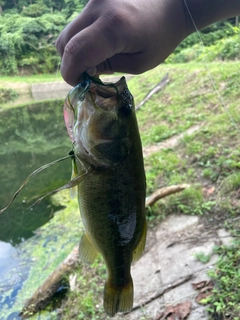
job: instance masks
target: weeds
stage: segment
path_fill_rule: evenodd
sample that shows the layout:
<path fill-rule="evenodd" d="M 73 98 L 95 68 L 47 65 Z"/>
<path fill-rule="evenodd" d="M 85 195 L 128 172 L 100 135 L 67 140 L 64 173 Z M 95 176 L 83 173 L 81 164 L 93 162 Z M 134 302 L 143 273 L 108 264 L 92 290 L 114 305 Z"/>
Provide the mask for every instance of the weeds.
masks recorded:
<path fill-rule="evenodd" d="M 213 280 L 215 284 L 214 288 L 211 295 L 205 299 L 202 300 L 201 303 L 208 304 L 208 311 L 211 319 L 225 319 L 238 320 L 240 317 L 240 303 L 239 305 L 240 297 L 240 243 L 238 239 L 231 247 L 221 246 L 216 248 L 215 251 L 220 257 L 217 263 L 215 270 L 210 270 L 209 275 Z"/>
<path fill-rule="evenodd" d="M 18 96 L 18 94 L 15 90 L 11 89 L 8 89 L 0 88 L 0 104 L 6 103 L 12 101 L 16 100 Z"/>
<path fill-rule="evenodd" d="M 208 263 L 210 261 L 211 257 L 211 255 L 207 255 L 202 252 L 198 252 L 200 253 L 195 254 L 195 256 L 197 259 L 203 263 Z"/>
<path fill-rule="evenodd" d="M 84 264 L 76 271 L 77 275 L 76 286 L 75 290 L 69 293 L 67 302 L 60 316 L 61 319 L 93 319 L 91 320 L 100 319 L 106 319 L 103 309 L 102 302 L 104 282 L 106 278 L 106 268 L 101 257 L 98 257 L 94 263 L 90 266 Z"/>

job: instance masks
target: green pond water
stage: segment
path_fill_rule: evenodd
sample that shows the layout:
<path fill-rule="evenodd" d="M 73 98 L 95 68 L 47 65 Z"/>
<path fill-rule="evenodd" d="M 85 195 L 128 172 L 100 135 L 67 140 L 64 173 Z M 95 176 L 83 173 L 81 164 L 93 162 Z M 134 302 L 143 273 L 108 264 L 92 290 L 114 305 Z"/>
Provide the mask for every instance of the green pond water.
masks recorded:
<path fill-rule="evenodd" d="M 71 160 L 67 159 L 43 171 L 33 178 L 8 209 L 0 215 L 0 320 L 20 319 L 18 315 L 24 303 L 57 265 L 64 259 L 78 241 L 80 230 L 79 214 L 76 200 L 70 202 L 67 191 L 60 193 L 53 197 L 46 197 L 40 204 L 28 209 L 39 197 L 63 185 L 70 179 L 71 171 Z M 71 148 L 71 143 L 64 124 L 61 102 L 49 102 L 31 105 L 0 112 L 0 208 L 5 207 L 13 194 L 19 187 L 25 178 L 33 171 L 47 163 L 67 155 Z M 40 319 L 52 319 L 54 315 L 47 313 L 43 313 Z"/>

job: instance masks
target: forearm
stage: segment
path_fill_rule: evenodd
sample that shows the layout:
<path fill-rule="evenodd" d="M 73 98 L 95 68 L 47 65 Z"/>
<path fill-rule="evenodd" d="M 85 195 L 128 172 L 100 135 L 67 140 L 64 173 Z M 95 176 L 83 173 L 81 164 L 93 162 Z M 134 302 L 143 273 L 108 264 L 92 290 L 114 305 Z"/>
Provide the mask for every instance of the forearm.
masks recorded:
<path fill-rule="evenodd" d="M 201 29 L 215 22 L 235 16 L 240 15 L 240 0 L 180 0 L 183 2 L 185 13 L 187 25 L 187 34 L 190 34 L 196 30 L 192 21 L 192 18 L 197 28 Z"/>

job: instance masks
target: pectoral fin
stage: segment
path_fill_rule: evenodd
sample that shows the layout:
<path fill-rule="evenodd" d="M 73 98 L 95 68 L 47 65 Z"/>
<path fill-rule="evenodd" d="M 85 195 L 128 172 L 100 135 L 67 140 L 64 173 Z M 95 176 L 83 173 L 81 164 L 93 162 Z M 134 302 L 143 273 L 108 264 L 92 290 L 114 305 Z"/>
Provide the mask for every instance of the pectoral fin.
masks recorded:
<path fill-rule="evenodd" d="M 85 233 L 84 233 L 81 238 L 79 245 L 79 256 L 81 260 L 87 263 L 92 264 L 99 253 L 97 251 L 91 242 L 87 234 Z"/>
<path fill-rule="evenodd" d="M 139 241 L 136 247 L 133 252 L 133 255 L 132 262 L 135 262 L 139 260 L 143 253 L 145 246 L 146 242 L 147 228 L 147 224 L 145 220 L 141 236 Z"/>

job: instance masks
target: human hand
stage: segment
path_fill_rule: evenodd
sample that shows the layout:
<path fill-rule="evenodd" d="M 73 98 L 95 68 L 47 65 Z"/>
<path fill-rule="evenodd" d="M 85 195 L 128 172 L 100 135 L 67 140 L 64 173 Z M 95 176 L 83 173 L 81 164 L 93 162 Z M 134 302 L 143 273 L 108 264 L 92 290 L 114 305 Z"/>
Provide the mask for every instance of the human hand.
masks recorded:
<path fill-rule="evenodd" d="M 186 35 L 185 24 L 185 19 L 182 1 L 176 0 L 90 0 L 81 14 L 66 27 L 57 39 L 56 46 L 59 53 L 62 58 L 61 71 L 63 77 L 65 81 L 74 86 L 78 83 L 82 73 L 86 71 L 91 76 L 107 73 L 120 72 L 138 74 L 150 69 L 156 66 L 163 61 L 174 49 Z"/>
<path fill-rule="evenodd" d="M 57 39 L 56 46 L 59 53 L 62 58 L 61 71 L 64 80 L 73 86 L 78 83 L 83 72 L 88 72 L 90 76 L 106 73 L 121 72 L 137 74 L 148 70 L 160 64 L 175 48 L 189 34 L 214 22 L 240 14 L 240 0 L 234 0 L 121 0 L 90 0 L 82 13 L 65 28 Z"/>

